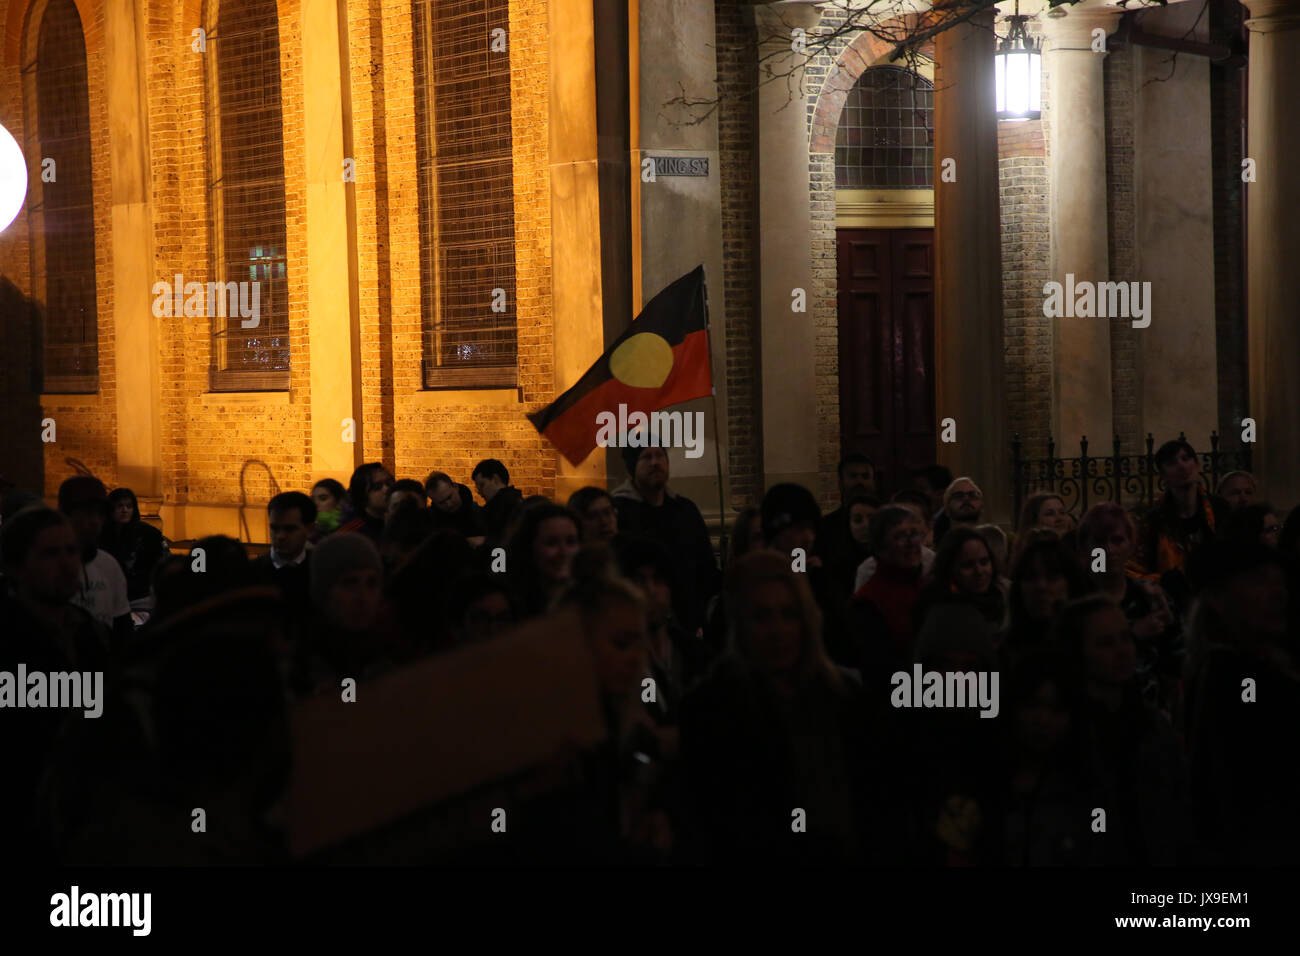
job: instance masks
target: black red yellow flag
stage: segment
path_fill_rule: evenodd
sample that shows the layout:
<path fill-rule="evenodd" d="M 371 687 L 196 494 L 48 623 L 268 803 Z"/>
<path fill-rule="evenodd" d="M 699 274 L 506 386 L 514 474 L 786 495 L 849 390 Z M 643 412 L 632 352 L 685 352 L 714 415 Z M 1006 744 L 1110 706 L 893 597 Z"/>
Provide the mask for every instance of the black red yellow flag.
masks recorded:
<path fill-rule="evenodd" d="M 713 394 L 708 340 L 704 267 L 700 266 L 660 291 L 579 381 L 545 409 L 528 415 L 530 422 L 576 466 L 597 447 L 597 416 L 604 411 L 617 415 L 622 404 L 629 415 L 637 410 L 647 415 L 671 405 Z"/>

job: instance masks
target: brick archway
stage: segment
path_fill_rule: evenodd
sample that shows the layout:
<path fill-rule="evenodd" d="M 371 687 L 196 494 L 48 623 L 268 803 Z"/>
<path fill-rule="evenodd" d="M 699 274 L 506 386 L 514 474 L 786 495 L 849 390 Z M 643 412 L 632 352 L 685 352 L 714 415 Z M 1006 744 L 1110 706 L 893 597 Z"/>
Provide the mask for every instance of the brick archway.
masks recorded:
<path fill-rule="evenodd" d="M 868 31 L 863 31 L 843 51 L 830 71 L 818 95 L 811 125 L 811 152 L 833 154 L 838 123 L 848 95 L 864 72 L 881 61 L 893 49 L 893 44 Z M 933 58 L 933 43 L 928 41 L 920 50 L 923 56 Z"/>

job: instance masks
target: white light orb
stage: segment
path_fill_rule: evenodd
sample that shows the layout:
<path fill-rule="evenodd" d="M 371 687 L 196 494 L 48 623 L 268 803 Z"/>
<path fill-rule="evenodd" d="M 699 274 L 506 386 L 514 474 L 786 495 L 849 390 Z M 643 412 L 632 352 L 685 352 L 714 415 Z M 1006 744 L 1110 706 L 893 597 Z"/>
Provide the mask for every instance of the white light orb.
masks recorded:
<path fill-rule="evenodd" d="M 0 125 L 0 232 L 4 231 L 13 221 L 21 209 L 26 198 L 28 177 L 26 164 L 20 146 L 13 137 L 4 127 Z"/>

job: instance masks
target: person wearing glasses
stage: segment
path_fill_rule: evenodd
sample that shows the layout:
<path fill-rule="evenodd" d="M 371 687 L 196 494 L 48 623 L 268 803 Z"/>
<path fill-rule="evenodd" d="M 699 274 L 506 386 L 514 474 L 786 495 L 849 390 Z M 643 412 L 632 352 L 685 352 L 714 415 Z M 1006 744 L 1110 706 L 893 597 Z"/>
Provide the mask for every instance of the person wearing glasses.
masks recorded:
<path fill-rule="evenodd" d="M 1244 544 L 1257 542 L 1275 550 L 1279 550 L 1281 533 L 1283 528 L 1284 515 L 1267 502 L 1258 502 L 1246 505 L 1231 512 L 1225 520 L 1221 538 Z"/>
<path fill-rule="evenodd" d="M 983 493 L 971 478 L 962 476 L 955 479 L 944 492 L 943 509 L 936 517 L 933 527 L 933 545 L 937 548 L 944 534 L 956 525 L 968 525 L 973 527 L 981 523 L 983 511 Z"/>

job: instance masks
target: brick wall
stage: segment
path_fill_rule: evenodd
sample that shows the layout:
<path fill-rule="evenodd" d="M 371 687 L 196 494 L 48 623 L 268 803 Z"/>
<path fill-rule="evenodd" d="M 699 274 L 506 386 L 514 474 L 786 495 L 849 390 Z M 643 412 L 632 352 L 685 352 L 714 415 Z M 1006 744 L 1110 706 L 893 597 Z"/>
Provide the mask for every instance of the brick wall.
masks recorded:
<path fill-rule="evenodd" d="M 512 74 L 520 392 L 524 402 L 487 401 L 475 391 L 458 392 L 434 405 L 421 396 L 421 321 L 410 7 L 408 0 L 369 0 L 347 6 L 350 119 L 357 178 L 350 199 L 355 201 L 361 350 L 361 450 L 366 460 L 381 459 L 401 477 L 423 477 L 436 466 L 467 482 L 471 466 L 482 457 L 501 457 L 524 492 L 554 493 L 556 454 L 523 416 L 554 399 L 550 302 L 548 9 L 545 0 L 511 0 L 509 42 Z M 161 412 L 162 499 L 168 504 L 258 505 L 277 488 L 307 488 L 311 482 L 310 317 L 305 306 L 310 263 L 306 255 L 303 52 L 300 0 L 279 0 L 279 15 L 292 369 L 288 394 L 233 395 L 208 393 L 210 331 L 208 318 L 165 318 L 160 321 L 158 359 Z M 208 137 L 205 91 L 205 54 L 191 50 L 191 31 L 204 22 L 202 0 L 154 1 L 147 8 L 145 49 L 155 276 L 206 282 L 211 276 Z M 57 418 L 58 444 L 44 448 L 45 486 L 50 493 L 72 469 L 63 459 L 76 457 L 110 484 L 116 481 L 111 211 L 101 5 L 94 5 L 96 20 L 86 26 L 95 185 L 100 378 L 99 394 L 47 402 L 41 413 Z M 32 292 L 26 220 L 0 238 L 0 271 L 20 296 Z M 22 88 L 17 56 L 0 63 L 0 121 L 23 142 Z M 7 403 L 4 433 L 25 444 L 35 411 Z M 21 325 L 6 323 L 5 344 L 21 352 L 24 341 Z M 0 0 L 0 22 L 10 22 L 8 4 L 27 0 Z"/>
<path fill-rule="evenodd" d="M 1043 127 L 1041 120 L 1000 121 L 998 125 L 1006 386 L 1010 436 L 1018 433 L 1028 453 L 1041 454 L 1050 432 L 1053 372 L 1053 332 L 1051 320 L 1043 317 L 1043 284 L 1049 280 L 1050 245 L 1046 155 Z"/>
<path fill-rule="evenodd" d="M 757 181 L 754 151 L 757 71 L 754 28 L 745 22 L 740 0 L 718 0 L 715 10 L 716 57 L 719 94 L 719 150 L 726 341 L 728 499 L 736 508 L 757 504 L 764 492 L 762 475 L 761 368 L 760 331 L 755 269 Z"/>
<path fill-rule="evenodd" d="M 850 31 L 818 45 L 805 70 L 805 106 L 810 132 L 809 194 L 812 219 L 812 288 L 808 290 L 807 317 L 814 325 L 815 387 L 816 391 L 819 487 L 812 490 L 826 511 L 839 505 L 836 469 L 840 454 L 835 172 L 833 141 L 829 144 L 813 132 L 826 124 L 827 117 L 818 115 L 819 101 L 851 83 L 866 65 L 866 58 L 855 56 L 841 69 L 836 67 L 848 47 L 871 40 L 860 31 Z M 845 9 L 827 5 L 817 28 L 818 35 L 830 36 L 845 23 Z M 823 108 L 823 114 L 833 112 L 837 123 L 843 96 L 835 95 Z"/>
<path fill-rule="evenodd" d="M 116 430 L 114 416 L 116 393 L 113 329 L 109 320 L 113 307 L 111 204 L 103 20 L 103 7 L 79 5 L 86 48 L 89 117 L 91 136 L 91 169 L 94 203 L 99 389 L 96 394 L 57 398 L 42 403 L 36 415 L 30 399 L 17 405 L 7 404 L 3 413 L 4 429 L 29 451 L 17 455 L 15 479 L 21 474 L 28 481 L 44 481 L 44 487 L 32 489 L 53 496 L 62 480 L 76 472 L 70 458 L 100 475 L 110 487 L 116 479 Z M 0 77 L 0 121 L 26 151 L 37 147 L 30 131 L 36 116 L 26 114 L 27 105 L 35 106 L 34 96 L 24 96 L 33 77 L 20 74 L 20 63 L 32 61 L 40 23 L 34 20 L 23 30 L 28 5 L 26 0 L 0 0 L 0 21 L 9 25 Z M 0 274 L 13 285 L 7 299 L 32 295 L 31 241 L 27 207 L 0 238 Z M 40 446 L 41 463 L 23 459 L 40 441 L 40 418 L 54 418 L 57 441 Z M 56 189 L 59 183 L 39 183 L 40 158 L 28 156 L 30 173 L 34 161 L 38 180 L 29 184 L 29 196 L 39 196 L 41 189 Z M 5 333 L 6 344 L 30 349 L 30 324 L 27 333 L 18 328 Z M 28 367 L 24 377 L 30 388 L 35 370 Z M 21 9 L 10 10 L 15 3 L 22 3 Z"/>
<path fill-rule="evenodd" d="M 512 0 L 510 7 L 509 52 L 511 59 L 512 87 L 518 366 L 524 405 L 483 405 L 473 391 L 457 393 L 458 402 L 433 408 L 421 401 L 421 345 L 418 205 L 414 127 L 415 101 L 411 54 L 410 4 L 404 0 L 383 0 L 384 33 L 382 74 L 386 105 L 388 189 L 387 231 L 392 312 L 392 421 L 390 442 L 397 476 L 422 478 L 438 468 L 468 484 L 473 465 L 483 457 L 499 457 L 510 471 L 512 482 L 526 494 L 554 492 L 557 454 L 524 417 L 524 412 L 540 409 L 554 399 L 553 334 L 551 319 L 549 139 L 549 65 L 546 3 L 541 0 Z M 368 419 L 385 386 L 377 327 L 363 325 L 363 378 Z M 362 273 L 373 266 L 362 258 Z"/>
<path fill-rule="evenodd" d="M 1134 95 L 1133 48 L 1111 36 L 1108 40 L 1108 52 L 1103 62 L 1104 101 L 1106 116 L 1106 155 L 1109 275 L 1116 281 L 1136 280 L 1136 237 L 1134 175 Z M 1143 451 L 1142 380 L 1142 330 L 1133 328 L 1130 319 L 1112 317 L 1110 325 L 1113 430 L 1120 436 L 1122 453 L 1131 454 Z M 1094 442 L 1089 449 L 1093 453 L 1109 453 L 1112 446 L 1109 440 L 1100 445 Z"/>

